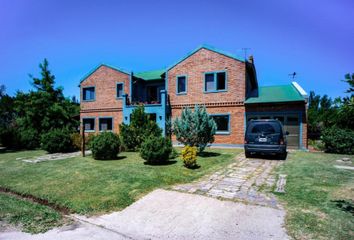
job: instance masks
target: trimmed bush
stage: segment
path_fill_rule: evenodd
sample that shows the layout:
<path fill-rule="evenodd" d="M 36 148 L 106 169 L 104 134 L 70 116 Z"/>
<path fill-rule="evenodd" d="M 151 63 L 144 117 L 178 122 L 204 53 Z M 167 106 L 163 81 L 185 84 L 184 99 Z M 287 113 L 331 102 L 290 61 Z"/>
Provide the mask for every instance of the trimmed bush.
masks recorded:
<path fill-rule="evenodd" d="M 170 140 L 166 138 L 160 136 L 156 136 L 150 135 L 150 136 L 146 138 L 144 142 L 142 143 L 140 151 L 140 156 L 150 164 L 160 164 L 165 163 L 169 161 L 169 157 L 172 151 L 172 145 Z"/>
<path fill-rule="evenodd" d="M 41 136 L 41 148 L 46 151 L 50 153 L 67 152 L 73 151 L 74 150 L 73 143 L 71 138 L 71 134 L 68 130 L 64 129 L 54 129 L 42 135 Z"/>
<path fill-rule="evenodd" d="M 111 132 L 103 132 L 96 136 L 94 136 L 89 145 L 94 159 L 99 160 L 116 159 L 118 154 L 120 150 L 120 142 L 119 137 L 118 135 Z"/>
<path fill-rule="evenodd" d="M 197 149 L 194 145 L 193 147 L 186 145 L 182 150 L 182 154 L 181 154 L 183 162 L 185 167 L 190 168 L 195 168 L 198 166 L 197 163 Z"/>
<path fill-rule="evenodd" d="M 354 131 L 349 129 L 343 129 L 335 127 L 325 129 L 322 134 L 321 139 L 324 145 L 325 151 L 326 152 L 331 153 L 350 154 L 354 154 Z"/>

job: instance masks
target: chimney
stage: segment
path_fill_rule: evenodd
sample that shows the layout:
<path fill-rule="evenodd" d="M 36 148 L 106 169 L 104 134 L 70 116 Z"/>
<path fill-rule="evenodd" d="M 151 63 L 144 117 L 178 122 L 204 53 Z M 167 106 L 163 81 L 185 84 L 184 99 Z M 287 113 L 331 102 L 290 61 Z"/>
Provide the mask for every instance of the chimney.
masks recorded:
<path fill-rule="evenodd" d="M 248 57 L 248 61 L 252 64 L 254 64 L 254 59 L 253 55 L 251 55 Z"/>

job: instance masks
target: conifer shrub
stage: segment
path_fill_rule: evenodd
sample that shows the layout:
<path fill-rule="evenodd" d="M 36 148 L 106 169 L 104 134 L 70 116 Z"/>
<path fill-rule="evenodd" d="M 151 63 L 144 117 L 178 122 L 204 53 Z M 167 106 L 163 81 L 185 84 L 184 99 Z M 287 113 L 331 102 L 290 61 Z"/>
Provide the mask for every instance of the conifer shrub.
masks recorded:
<path fill-rule="evenodd" d="M 118 135 L 111 132 L 103 132 L 93 137 L 89 144 L 90 148 L 91 149 L 93 158 L 97 160 L 101 160 L 116 159 L 118 154 L 119 154 L 120 148 L 120 142 L 119 137 Z"/>
<path fill-rule="evenodd" d="M 120 125 L 120 133 L 121 139 L 125 149 L 129 151 L 138 151 L 141 147 L 142 144 L 147 137 L 152 136 L 162 136 L 162 130 L 160 129 L 155 121 L 150 120 L 149 115 L 144 112 L 144 106 L 139 106 L 134 109 L 131 115 L 130 124 L 124 124 L 124 123 Z"/>
<path fill-rule="evenodd" d="M 197 147 L 193 146 L 194 147 L 186 145 L 182 150 L 181 156 L 185 167 L 190 168 L 195 168 L 198 166 L 197 163 Z"/>
<path fill-rule="evenodd" d="M 173 125 L 173 131 L 176 136 L 177 140 L 185 145 L 197 147 L 199 152 L 202 152 L 208 144 L 213 142 L 217 127 L 215 122 L 211 116 L 207 112 L 205 107 L 199 107 L 197 104 L 193 112 L 190 108 L 184 108 L 180 118 L 176 118 Z"/>
<path fill-rule="evenodd" d="M 141 146 L 140 151 L 140 155 L 147 163 L 152 164 L 162 164 L 168 162 L 169 160 L 170 155 L 172 151 L 172 145 L 170 139 L 159 136 L 150 135 L 150 136 L 145 139 Z"/>

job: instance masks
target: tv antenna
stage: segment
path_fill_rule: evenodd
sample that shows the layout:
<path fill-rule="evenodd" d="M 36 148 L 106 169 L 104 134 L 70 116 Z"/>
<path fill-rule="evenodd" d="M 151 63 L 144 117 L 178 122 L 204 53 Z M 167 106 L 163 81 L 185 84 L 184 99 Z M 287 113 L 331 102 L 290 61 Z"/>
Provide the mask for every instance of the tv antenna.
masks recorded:
<path fill-rule="evenodd" d="M 244 57 L 246 61 L 247 59 L 247 54 L 248 50 L 252 49 L 250 48 L 242 48 L 242 49 L 244 53 Z"/>
<path fill-rule="evenodd" d="M 288 76 L 292 77 L 293 81 L 295 78 L 298 74 L 295 72 L 288 74 Z"/>

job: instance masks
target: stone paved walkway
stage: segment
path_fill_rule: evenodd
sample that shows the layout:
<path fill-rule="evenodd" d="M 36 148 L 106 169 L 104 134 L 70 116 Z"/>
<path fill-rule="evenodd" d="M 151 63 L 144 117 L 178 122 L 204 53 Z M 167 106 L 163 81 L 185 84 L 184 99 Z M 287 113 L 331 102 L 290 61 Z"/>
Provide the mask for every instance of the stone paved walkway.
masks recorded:
<path fill-rule="evenodd" d="M 236 157 L 236 161 L 223 170 L 216 172 L 212 175 L 197 182 L 189 184 L 177 185 L 172 189 L 184 192 L 200 194 L 203 195 L 222 199 L 240 201 L 258 205 L 267 206 L 275 208 L 281 208 L 273 194 L 270 191 L 274 185 L 276 180 L 274 174 L 271 174 L 273 169 L 283 162 L 280 160 L 269 160 L 252 158 L 246 159 L 243 152 Z"/>
<path fill-rule="evenodd" d="M 76 157 L 81 156 L 82 153 L 79 151 L 75 152 L 65 153 L 58 153 L 48 154 L 41 156 L 29 159 L 21 158 L 16 158 L 16 160 L 22 160 L 23 162 L 32 163 L 37 163 L 47 161 L 51 161 L 62 160 Z M 87 155 L 91 154 L 91 150 L 89 150 L 85 151 L 86 156 Z"/>

